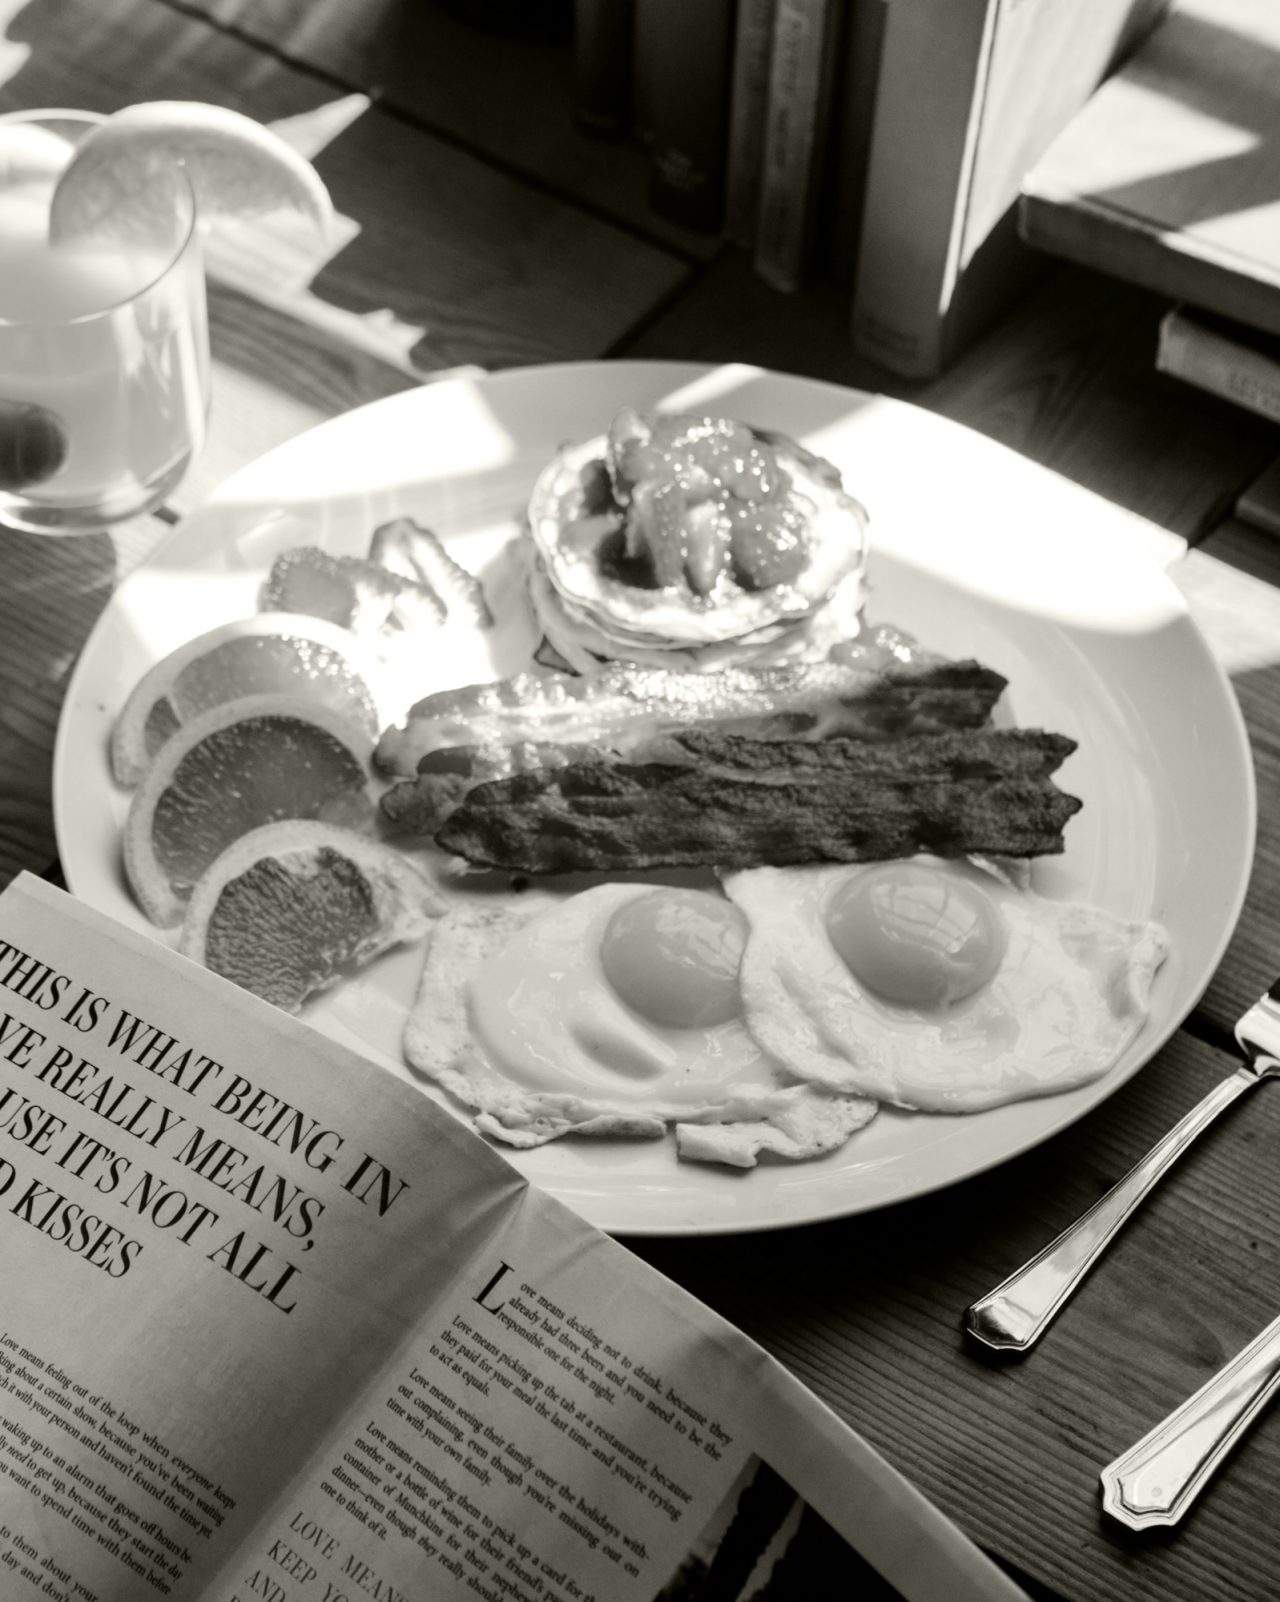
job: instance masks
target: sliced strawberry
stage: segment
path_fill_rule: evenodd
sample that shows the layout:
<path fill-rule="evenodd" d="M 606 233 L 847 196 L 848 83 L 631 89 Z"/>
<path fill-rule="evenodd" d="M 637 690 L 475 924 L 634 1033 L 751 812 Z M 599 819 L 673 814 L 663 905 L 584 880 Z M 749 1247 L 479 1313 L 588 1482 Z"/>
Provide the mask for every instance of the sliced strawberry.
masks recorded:
<path fill-rule="evenodd" d="M 714 502 L 705 501 L 688 508 L 684 517 L 686 547 L 684 567 L 689 586 L 697 595 L 706 596 L 712 593 L 721 574 L 728 569 L 730 554 L 730 522 L 722 508 Z"/>
<path fill-rule="evenodd" d="M 658 484 L 646 479 L 635 486 L 628 525 L 628 555 L 635 555 L 639 542 L 647 547 L 652 559 L 656 583 L 662 587 L 683 583 L 686 548 L 685 532 L 683 523 L 684 501 L 678 486 L 672 483 Z"/>
<path fill-rule="evenodd" d="M 758 505 L 739 503 L 730 505 L 731 532 L 730 547 L 734 576 L 742 588 L 754 591 L 792 582 L 804 568 L 808 554 L 803 518 L 793 506 L 781 502 L 768 502 Z"/>
<path fill-rule="evenodd" d="M 724 488 L 737 499 L 753 502 L 764 502 L 780 498 L 790 486 L 790 477 L 779 467 L 774 451 L 768 446 L 752 441 L 745 450 L 739 452 L 724 464 L 721 475 Z"/>

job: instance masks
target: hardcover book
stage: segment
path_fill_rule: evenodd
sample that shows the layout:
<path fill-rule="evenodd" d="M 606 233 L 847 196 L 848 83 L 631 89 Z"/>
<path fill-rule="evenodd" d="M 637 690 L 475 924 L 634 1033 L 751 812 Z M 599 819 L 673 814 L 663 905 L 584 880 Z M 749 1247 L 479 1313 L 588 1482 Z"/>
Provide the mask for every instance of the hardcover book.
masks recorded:
<path fill-rule="evenodd" d="M 1280 333 L 1280 9 L 1275 0 L 1179 0 L 1125 67 L 1107 82 L 1026 175 L 1020 205 L 1020 232 L 1034 246 L 1272 333 Z"/>
<path fill-rule="evenodd" d="M 776 288 L 792 292 L 801 286 L 809 263 L 816 225 L 822 168 L 831 113 L 831 93 L 836 71 L 842 6 L 835 0 L 778 0 L 774 28 L 762 157 L 755 265 L 761 276 Z"/>
<path fill-rule="evenodd" d="M 759 206 L 770 68 L 777 0 L 739 0 L 731 76 L 725 221 L 727 235 L 735 243 L 747 249 L 754 244 Z"/>
<path fill-rule="evenodd" d="M 733 41 L 734 3 L 728 0 L 639 0 L 637 45 L 642 66 L 648 75 L 646 94 L 652 168 L 650 198 L 655 209 L 670 220 L 695 229 L 714 231 L 723 225 L 727 151 L 730 59 Z"/>
<path fill-rule="evenodd" d="M 630 130 L 632 85 L 634 77 L 633 43 L 635 23 L 632 0 L 574 0 L 574 24 L 573 47 L 575 120 L 583 131 L 600 138 L 622 138 Z"/>
<path fill-rule="evenodd" d="M 1156 368 L 1272 420 L 1280 422 L 1280 336 L 1261 333 L 1216 314 L 1177 306 L 1165 314 L 1160 325 L 1156 357 Z"/>
<path fill-rule="evenodd" d="M 1023 175 L 1163 9 L 1166 0 L 890 0 L 886 19 L 853 304 L 853 340 L 860 353 L 907 377 L 933 377 L 1028 281 L 1036 263 L 1017 237 L 1015 208 Z"/>
<path fill-rule="evenodd" d="M 867 174 L 888 0 L 849 0 L 832 94 L 832 119 L 819 203 L 822 221 L 817 231 L 816 262 L 824 276 L 848 288 L 852 286 L 864 213 Z"/>

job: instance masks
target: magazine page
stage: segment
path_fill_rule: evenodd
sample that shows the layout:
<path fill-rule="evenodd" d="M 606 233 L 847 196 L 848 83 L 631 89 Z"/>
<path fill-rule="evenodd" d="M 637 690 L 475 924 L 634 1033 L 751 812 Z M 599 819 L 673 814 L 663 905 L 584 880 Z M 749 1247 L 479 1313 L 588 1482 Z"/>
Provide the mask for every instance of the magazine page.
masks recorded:
<path fill-rule="evenodd" d="M 860 1598 L 860 1602 L 997 1602 L 1025 1595 L 879 1457 L 761 1349 L 659 1273 L 532 1188 L 398 1358 L 360 1398 L 211 1596 L 226 1602 L 263 1597 L 317 1601 L 548 1602 L 810 1602 L 817 1596 Z"/>
<path fill-rule="evenodd" d="M 112 1602 L 154 1595 L 236 1602 L 396 1602 L 409 1598 L 593 1599 L 808 1596 L 807 1573 L 845 1574 L 868 1595 L 927 1601 L 1021 1595 L 961 1534 L 762 1350 L 631 1254 L 524 1181 L 499 1155 L 424 1095 L 309 1028 L 27 876 L 0 896 L 0 1265 L 8 1288 L 0 1330 L 0 1595 Z"/>
<path fill-rule="evenodd" d="M 0 1469 L 0 1597 L 109 1602 L 195 1597 L 404 1338 L 524 1188 L 520 1176 L 449 1116 L 406 1121 L 403 1106 L 376 1093 L 391 1076 L 297 1021 L 27 875 L 0 895 Z M 411 1105 L 427 1100 L 402 1086 Z"/>

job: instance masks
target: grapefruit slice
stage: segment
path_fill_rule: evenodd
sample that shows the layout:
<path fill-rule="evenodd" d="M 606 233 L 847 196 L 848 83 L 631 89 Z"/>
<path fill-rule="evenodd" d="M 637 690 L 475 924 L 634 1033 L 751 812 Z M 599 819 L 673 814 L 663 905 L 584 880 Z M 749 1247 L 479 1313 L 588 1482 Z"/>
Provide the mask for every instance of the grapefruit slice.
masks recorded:
<path fill-rule="evenodd" d="M 126 106 L 93 128 L 78 144 L 57 185 L 51 202 L 50 237 L 56 244 L 108 234 L 115 238 L 147 238 L 153 233 L 157 207 L 173 206 L 173 168 L 182 167 L 194 193 L 199 218 L 249 218 L 282 209 L 300 212 L 323 234 L 332 225 L 333 207 L 327 189 L 310 161 L 269 128 L 227 107 L 191 101 L 155 101 Z"/>
<path fill-rule="evenodd" d="M 378 669 L 348 630 L 322 619 L 287 613 L 263 613 L 219 626 L 191 640 L 156 663 L 135 685 L 113 728 L 110 752 L 113 775 L 120 785 L 131 788 L 138 783 L 164 743 L 185 723 L 214 707 L 253 694 L 279 693 L 299 696 L 352 719 L 372 737 L 378 733 L 379 715 L 372 687 Z"/>
<path fill-rule="evenodd" d="M 194 885 L 218 855 L 252 828 L 286 819 L 321 819 L 360 829 L 371 829 L 376 815 L 368 783 L 371 741 L 360 726 L 324 707 L 285 694 L 244 697 L 215 707 L 185 724 L 167 740 L 132 796 L 122 844 L 128 884 L 150 920 L 167 929 L 179 923 Z"/>
<path fill-rule="evenodd" d="M 215 859 L 194 888 L 186 911 L 179 948 L 184 954 L 282 1009 L 296 1013 L 308 996 L 331 985 L 391 947 L 419 939 L 445 908 L 426 878 L 392 846 L 319 821 L 283 821 L 259 827 L 240 838 Z"/>

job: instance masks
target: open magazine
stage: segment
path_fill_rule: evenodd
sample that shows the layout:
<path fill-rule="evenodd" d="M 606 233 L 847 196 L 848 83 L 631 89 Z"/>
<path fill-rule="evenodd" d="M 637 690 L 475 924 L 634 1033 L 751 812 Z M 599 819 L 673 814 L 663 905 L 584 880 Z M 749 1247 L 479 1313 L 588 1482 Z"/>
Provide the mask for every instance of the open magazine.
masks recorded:
<path fill-rule="evenodd" d="M 0 895 L 0 1597 L 18 1602 L 120 1602 L 157 1598 L 242 1602 L 654 1602 L 659 1599 L 893 1598 L 946 1602 L 1023 1596 L 962 1534 L 763 1350 L 615 1242 L 533 1187 L 457 1119 L 384 1069 L 29 875 Z"/>

